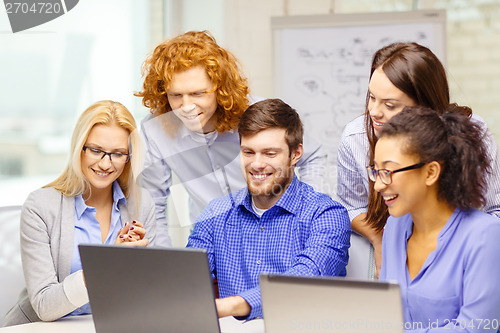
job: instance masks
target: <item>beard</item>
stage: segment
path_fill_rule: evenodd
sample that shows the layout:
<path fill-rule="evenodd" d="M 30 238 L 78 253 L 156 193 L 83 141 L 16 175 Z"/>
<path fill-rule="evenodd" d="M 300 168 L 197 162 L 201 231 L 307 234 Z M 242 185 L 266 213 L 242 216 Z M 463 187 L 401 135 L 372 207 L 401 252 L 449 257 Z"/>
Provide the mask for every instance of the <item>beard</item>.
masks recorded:
<path fill-rule="evenodd" d="M 247 185 L 248 189 L 252 196 L 258 196 L 271 198 L 272 197 L 280 197 L 285 191 L 291 182 L 294 174 L 294 170 L 290 163 L 287 169 L 283 170 L 277 170 L 272 174 L 271 178 L 261 183 L 252 180 L 250 175 L 247 176 Z"/>

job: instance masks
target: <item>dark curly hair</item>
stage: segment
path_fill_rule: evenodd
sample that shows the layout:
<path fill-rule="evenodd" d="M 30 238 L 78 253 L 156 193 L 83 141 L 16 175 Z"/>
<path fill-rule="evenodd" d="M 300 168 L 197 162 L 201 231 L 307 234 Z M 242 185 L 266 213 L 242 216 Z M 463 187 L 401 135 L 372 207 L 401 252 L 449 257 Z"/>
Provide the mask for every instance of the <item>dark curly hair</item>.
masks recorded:
<path fill-rule="evenodd" d="M 485 132 L 479 125 L 469 119 L 470 108 L 454 106 L 440 116 L 436 111 L 422 107 L 406 107 L 385 124 L 381 131 L 379 139 L 383 137 L 402 137 L 406 140 L 401 150 L 406 154 L 420 156 L 420 161 L 427 163 L 433 161 L 439 162 L 442 168 L 438 181 L 438 199 L 446 201 L 452 206 L 467 210 L 481 207 L 486 203 L 485 194 L 487 186 L 485 175 L 491 172 L 490 161 L 488 156 L 484 138 Z"/>
<path fill-rule="evenodd" d="M 202 66 L 206 71 L 208 76 L 214 85 L 218 107 L 216 113 L 216 130 L 222 132 L 235 129 L 241 116 L 249 104 L 247 96 L 249 92 L 246 78 L 242 72 L 239 63 L 233 54 L 219 46 L 213 36 L 207 31 L 191 31 L 165 41 L 158 45 L 150 56 L 145 61 L 142 68 L 142 72 L 144 79 L 142 91 L 133 94 L 142 98 L 143 105 L 150 108 L 150 112 L 156 116 L 163 114 L 172 110 L 168 102 L 166 91 L 170 88 L 173 75 L 196 66 Z"/>

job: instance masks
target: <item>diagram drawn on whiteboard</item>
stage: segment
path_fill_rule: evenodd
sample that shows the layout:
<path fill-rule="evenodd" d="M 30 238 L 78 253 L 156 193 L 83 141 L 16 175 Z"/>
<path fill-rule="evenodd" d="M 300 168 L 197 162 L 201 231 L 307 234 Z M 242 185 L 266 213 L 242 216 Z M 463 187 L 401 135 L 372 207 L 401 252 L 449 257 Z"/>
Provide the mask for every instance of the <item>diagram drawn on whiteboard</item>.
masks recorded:
<path fill-rule="evenodd" d="M 328 182 L 333 187 L 324 192 L 335 194 L 336 160 L 337 148 L 344 126 L 349 122 L 364 113 L 371 61 L 374 52 L 384 46 L 396 41 L 415 42 L 432 48 L 434 44 L 432 23 L 418 24 L 401 24 L 366 26 L 287 29 L 281 30 L 280 48 L 280 57 L 275 59 L 277 89 L 277 95 L 297 110 L 301 115 L 307 135 L 321 142 L 328 155 Z"/>

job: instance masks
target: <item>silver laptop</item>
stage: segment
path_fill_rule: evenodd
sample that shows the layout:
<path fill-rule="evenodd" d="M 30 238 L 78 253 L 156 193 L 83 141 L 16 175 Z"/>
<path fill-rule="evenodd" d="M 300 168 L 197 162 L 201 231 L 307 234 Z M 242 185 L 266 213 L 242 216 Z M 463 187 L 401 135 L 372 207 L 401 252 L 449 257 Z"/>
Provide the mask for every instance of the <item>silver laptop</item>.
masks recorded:
<path fill-rule="evenodd" d="M 220 332 L 214 297 L 214 293 L 205 250 L 194 249 L 174 249 L 136 248 L 120 246 L 80 245 L 79 247 L 96 333 L 137 332 L 157 333 L 173 332 L 177 333 L 188 332 Z"/>
<path fill-rule="evenodd" d="M 395 283 L 354 280 L 342 278 L 310 277 L 299 277 L 265 274 L 261 274 L 260 279 L 264 320 L 266 333 L 325 332 L 351 332 L 355 333 L 372 332 L 382 333 L 403 332 L 403 316 L 399 286 Z"/>

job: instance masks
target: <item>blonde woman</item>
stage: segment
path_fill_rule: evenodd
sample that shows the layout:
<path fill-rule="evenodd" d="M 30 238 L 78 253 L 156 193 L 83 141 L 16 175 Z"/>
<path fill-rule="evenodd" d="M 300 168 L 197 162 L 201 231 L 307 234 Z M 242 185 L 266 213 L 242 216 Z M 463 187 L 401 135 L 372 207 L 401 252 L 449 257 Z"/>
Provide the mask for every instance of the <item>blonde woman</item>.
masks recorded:
<path fill-rule="evenodd" d="M 111 101 L 101 101 L 92 105 L 80 116 L 73 133 L 69 163 L 59 178 L 42 188 L 31 193 L 23 206 L 21 217 L 21 251 L 26 285 L 16 305 L 9 311 L 4 320 L 5 327 L 35 321 L 52 321 L 68 315 L 89 314 L 90 310 L 78 248 L 80 243 L 117 244 L 140 246 L 152 245 L 155 236 L 154 203 L 148 194 L 135 185 L 135 179 L 141 166 L 141 156 L 140 139 L 133 116 L 122 104 Z"/>

